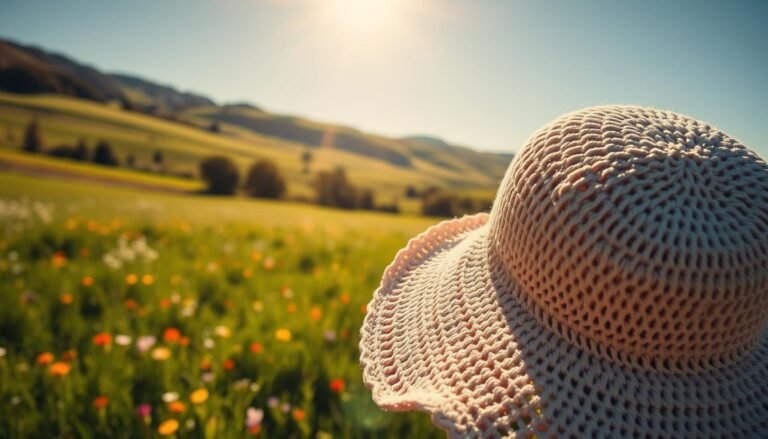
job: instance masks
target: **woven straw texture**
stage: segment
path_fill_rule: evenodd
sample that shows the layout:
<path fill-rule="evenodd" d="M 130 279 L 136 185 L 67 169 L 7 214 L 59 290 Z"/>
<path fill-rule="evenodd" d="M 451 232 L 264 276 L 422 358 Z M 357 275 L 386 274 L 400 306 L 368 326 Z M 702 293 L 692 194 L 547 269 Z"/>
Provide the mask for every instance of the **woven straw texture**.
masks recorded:
<path fill-rule="evenodd" d="M 768 437 L 768 165 L 748 149 L 717 129 L 678 114 L 639 107 L 613 106 L 591 108 L 561 117 L 533 135 L 510 166 L 497 195 L 492 212 L 443 222 L 410 241 L 387 269 L 364 322 L 360 347 L 364 379 L 378 405 L 389 410 L 420 410 L 431 414 L 434 423 L 453 437 Z"/>

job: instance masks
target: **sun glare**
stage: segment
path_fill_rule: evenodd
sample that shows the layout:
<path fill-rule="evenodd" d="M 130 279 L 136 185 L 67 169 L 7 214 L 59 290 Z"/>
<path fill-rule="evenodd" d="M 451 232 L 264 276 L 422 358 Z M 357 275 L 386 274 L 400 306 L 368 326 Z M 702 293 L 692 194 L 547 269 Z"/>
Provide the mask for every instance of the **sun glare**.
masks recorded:
<path fill-rule="evenodd" d="M 336 30 L 352 36 L 383 32 L 392 25 L 404 11 L 407 2 L 400 0 L 326 0 L 321 3 L 326 9 L 331 24 L 335 26 Z"/>

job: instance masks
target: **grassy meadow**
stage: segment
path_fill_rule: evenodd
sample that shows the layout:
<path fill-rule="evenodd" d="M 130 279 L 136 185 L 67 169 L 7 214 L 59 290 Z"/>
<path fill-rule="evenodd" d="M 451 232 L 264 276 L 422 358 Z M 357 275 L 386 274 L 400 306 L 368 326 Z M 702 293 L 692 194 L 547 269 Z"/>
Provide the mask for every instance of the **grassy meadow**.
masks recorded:
<path fill-rule="evenodd" d="M 406 186 L 421 188 L 432 186 L 446 189 L 458 194 L 473 194 L 493 191 L 505 166 L 494 165 L 492 172 L 469 168 L 451 153 L 444 153 L 436 163 L 434 157 L 413 155 L 410 166 L 398 166 L 386 161 L 336 148 L 331 145 L 311 148 L 313 158 L 309 173 L 305 173 L 300 156 L 309 149 L 306 145 L 281 138 L 266 136 L 233 124 L 221 122 L 221 134 L 205 130 L 215 113 L 213 108 L 196 108 L 177 115 L 177 122 L 121 109 L 110 105 L 57 95 L 18 95 L 0 92 L 0 147 L 6 151 L 20 149 L 26 125 L 34 118 L 38 120 L 47 148 L 65 144 L 73 145 L 81 138 L 92 148 L 99 140 L 105 140 L 113 147 L 119 160 L 125 164 L 128 155 L 135 157 L 135 167 L 152 168 L 152 153 L 159 150 L 163 152 L 165 163 L 163 173 L 196 175 L 200 160 L 213 154 L 225 155 L 234 161 L 244 176 L 249 165 L 258 160 L 267 159 L 277 162 L 288 183 L 288 198 L 314 198 L 313 182 L 317 171 L 345 167 L 349 179 L 357 186 L 373 190 L 378 204 L 396 204 L 406 213 L 417 213 L 421 205 L 404 197 Z M 270 117 L 259 111 L 247 108 L 228 109 L 235 116 L 249 120 Z M 327 129 L 329 138 L 333 137 L 334 126 L 314 124 L 313 129 Z M 392 140 L 370 136 L 386 146 L 396 147 Z M 188 181 L 177 177 L 177 185 L 201 184 L 198 180 Z M 122 176 L 131 180 L 131 175 L 147 173 L 126 169 Z"/>
<path fill-rule="evenodd" d="M 441 437 L 424 414 L 388 414 L 376 408 L 362 383 L 358 360 L 359 329 L 369 300 L 387 264 L 410 237 L 437 221 L 431 218 L 340 211 L 293 203 L 141 192 L 128 189 L 0 172 L 0 437 L 168 437 L 193 438 L 286 437 Z"/>

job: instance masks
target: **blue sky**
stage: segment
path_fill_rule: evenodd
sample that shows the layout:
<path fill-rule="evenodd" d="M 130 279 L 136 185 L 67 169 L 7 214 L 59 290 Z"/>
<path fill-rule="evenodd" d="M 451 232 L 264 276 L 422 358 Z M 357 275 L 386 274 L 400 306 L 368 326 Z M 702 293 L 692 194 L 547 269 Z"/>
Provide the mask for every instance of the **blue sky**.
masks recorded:
<path fill-rule="evenodd" d="M 0 1 L 0 36 L 56 50 L 109 71 L 128 72 L 210 96 L 220 102 L 249 101 L 270 110 L 352 125 L 364 130 L 389 135 L 430 134 L 485 150 L 516 151 L 533 131 L 561 113 L 596 104 L 633 103 L 675 110 L 712 123 L 768 158 L 768 1 L 635 1 L 387 0 L 71 0 L 63 1 Z"/>

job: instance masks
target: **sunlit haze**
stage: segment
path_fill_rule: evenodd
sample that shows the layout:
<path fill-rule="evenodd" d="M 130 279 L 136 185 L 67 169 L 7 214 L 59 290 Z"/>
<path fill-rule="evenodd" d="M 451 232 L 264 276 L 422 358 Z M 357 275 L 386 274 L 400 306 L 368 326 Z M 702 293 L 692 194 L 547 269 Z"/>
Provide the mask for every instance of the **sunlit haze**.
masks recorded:
<path fill-rule="evenodd" d="M 516 151 L 531 132 L 559 114 L 587 106 L 605 103 L 635 103 L 679 111 L 714 124 L 768 156 L 768 127 L 764 103 L 768 101 L 768 28 L 765 24 L 768 2 L 631 2 L 627 1 L 549 2 L 427 0 L 345 0 L 195 1 L 185 0 L 96 2 L 75 0 L 66 2 L 10 1 L 0 2 L 0 36 L 58 51 L 106 70 L 130 73 L 210 96 L 219 102 L 248 101 L 275 112 L 295 114 L 393 136 L 428 134 L 484 150 Z"/>

